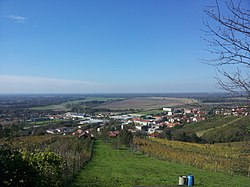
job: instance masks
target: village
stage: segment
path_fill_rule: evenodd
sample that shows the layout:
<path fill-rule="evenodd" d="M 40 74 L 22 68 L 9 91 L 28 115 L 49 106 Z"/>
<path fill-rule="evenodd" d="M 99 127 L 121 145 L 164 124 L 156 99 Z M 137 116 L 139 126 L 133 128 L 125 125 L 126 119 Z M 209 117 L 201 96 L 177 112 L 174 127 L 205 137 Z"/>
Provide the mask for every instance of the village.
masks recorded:
<path fill-rule="evenodd" d="M 147 136 L 154 137 L 158 137 L 162 133 L 164 128 L 171 128 L 193 122 L 197 122 L 206 120 L 209 116 L 208 112 L 200 109 L 195 108 L 191 109 L 175 108 L 166 107 L 162 109 L 162 115 L 154 115 L 130 114 L 125 114 L 119 115 L 115 113 L 100 113 L 94 116 L 91 116 L 87 114 L 68 112 L 62 115 L 51 115 L 47 116 L 48 119 L 53 120 L 70 120 L 75 121 L 77 125 L 73 127 L 60 127 L 52 129 L 50 128 L 46 130 L 46 133 L 53 134 L 71 134 L 80 137 L 88 135 L 92 137 L 94 136 L 91 132 L 93 131 L 93 127 L 95 127 L 97 132 L 101 132 L 105 125 L 112 121 L 115 121 L 119 124 L 113 128 L 109 133 L 109 137 L 115 137 L 119 135 L 119 130 L 126 128 L 129 131 L 133 133 L 142 133 Z M 245 116 L 249 115 L 248 107 L 235 107 L 237 108 L 226 109 L 224 108 L 213 110 L 213 115 L 217 115 L 226 116 L 230 115 L 237 116 Z"/>

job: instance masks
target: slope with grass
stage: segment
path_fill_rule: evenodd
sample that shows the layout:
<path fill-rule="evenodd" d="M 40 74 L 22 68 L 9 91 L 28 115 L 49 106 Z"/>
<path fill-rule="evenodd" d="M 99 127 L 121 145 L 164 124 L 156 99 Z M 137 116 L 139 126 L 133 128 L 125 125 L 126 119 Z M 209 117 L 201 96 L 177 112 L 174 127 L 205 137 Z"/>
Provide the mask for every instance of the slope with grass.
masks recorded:
<path fill-rule="evenodd" d="M 107 187 L 128 186 L 148 186 L 159 185 L 163 186 L 168 185 L 178 185 L 178 179 L 179 175 L 193 174 L 195 177 L 195 186 L 204 186 L 219 187 L 238 186 L 240 187 L 249 186 L 250 181 L 247 177 L 228 175 L 221 173 L 198 169 L 197 168 L 186 165 L 163 161 L 144 155 L 144 154 L 132 152 L 125 148 L 123 149 L 113 149 L 110 144 L 105 144 L 100 141 L 97 141 L 94 146 L 94 152 L 92 160 L 77 176 L 71 186 L 98 186 L 102 187 L 109 186 Z"/>
<path fill-rule="evenodd" d="M 220 122 L 217 123 L 217 125 L 207 129 L 199 131 L 196 132 L 197 136 L 200 137 L 204 135 L 205 133 L 209 133 L 211 131 L 222 128 L 226 127 L 230 125 L 238 122 L 244 118 L 241 115 L 240 117 L 229 119 L 228 119 L 222 123 Z M 233 117 L 235 116 L 231 116 L 229 117 Z"/>
<path fill-rule="evenodd" d="M 204 140 L 209 143 L 229 142 L 242 141 L 249 141 L 250 133 L 250 115 L 246 116 L 232 116 L 234 115 L 224 116 L 216 115 L 216 116 L 208 118 L 208 119 L 203 121 L 190 123 L 183 126 L 183 128 L 175 130 L 174 133 L 183 132 L 190 133 L 194 133 L 199 137 L 200 137 Z"/>

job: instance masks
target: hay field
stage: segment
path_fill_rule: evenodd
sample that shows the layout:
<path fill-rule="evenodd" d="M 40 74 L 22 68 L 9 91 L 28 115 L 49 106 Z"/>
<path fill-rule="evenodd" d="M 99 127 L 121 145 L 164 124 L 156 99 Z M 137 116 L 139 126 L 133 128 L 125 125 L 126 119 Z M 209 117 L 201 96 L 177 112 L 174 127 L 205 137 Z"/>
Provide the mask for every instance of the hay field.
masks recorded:
<path fill-rule="evenodd" d="M 100 105 L 96 108 L 100 108 L 117 109 L 140 109 L 145 110 L 156 109 L 166 107 L 171 107 L 183 105 L 188 104 L 190 104 L 194 102 L 193 100 L 186 98 L 182 98 L 162 97 L 136 97 L 138 98 L 133 98 L 120 101 L 117 101 Z"/>

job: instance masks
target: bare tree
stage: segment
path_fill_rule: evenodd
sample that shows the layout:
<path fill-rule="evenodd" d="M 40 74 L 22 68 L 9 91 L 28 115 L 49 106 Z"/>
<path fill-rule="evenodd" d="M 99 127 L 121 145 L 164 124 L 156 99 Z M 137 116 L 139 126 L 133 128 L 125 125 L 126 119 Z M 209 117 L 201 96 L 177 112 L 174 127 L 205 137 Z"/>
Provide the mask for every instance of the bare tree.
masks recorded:
<path fill-rule="evenodd" d="M 206 59 L 204 62 L 215 67 L 217 71 L 216 79 L 220 87 L 225 90 L 235 93 L 239 91 L 244 91 L 250 97 L 250 29 L 250 1 L 248 0 L 243 1 L 227 0 L 222 7 L 221 1 L 215 0 L 216 5 L 211 7 L 206 7 L 204 11 L 206 15 L 207 19 L 203 21 L 206 28 L 205 33 L 205 39 L 208 45 L 207 51 L 212 54 L 210 59 Z"/>

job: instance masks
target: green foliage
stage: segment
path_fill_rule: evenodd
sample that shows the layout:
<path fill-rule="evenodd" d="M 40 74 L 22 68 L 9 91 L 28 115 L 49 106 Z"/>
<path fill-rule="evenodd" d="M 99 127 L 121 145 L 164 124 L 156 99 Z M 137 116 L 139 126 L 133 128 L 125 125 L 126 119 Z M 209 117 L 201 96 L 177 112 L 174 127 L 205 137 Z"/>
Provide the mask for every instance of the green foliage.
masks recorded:
<path fill-rule="evenodd" d="M 216 128 L 204 133 L 205 134 L 201 137 L 204 139 L 208 142 L 210 143 L 215 142 L 228 142 L 245 141 L 249 141 L 250 139 L 250 116 L 247 116 L 243 118 L 237 118 L 240 120 L 236 121 L 230 121 L 232 122 L 228 125 L 222 126 L 220 128 Z"/>
<path fill-rule="evenodd" d="M 62 183 L 62 177 L 61 179 L 62 173 L 62 164 L 63 162 L 62 157 L 53 152 L 52 152 L 48 149 L 44 151 L 36 150 L 33 152 L 22 151 L 22 158 L 28 162 L 31 167 L 35 168 L 38 174 L 38 180 L 39 178 L 38 185 L 41 186 L 60 186 Z"/>
<path fill-rule="evenodd" d="M 20 125 L 14 124 L 9 124 L 11 125 L 6 125 L 5 124 L 4 129 L 2 125 L 0 125 L 0 138 L 5 137 L 11 137 L 9 138 L 16 137 L 18 135 L 22 128 Z"/>
<path fill-rule="evenodd" d="M 60 186 L 62 181 L 61 177 L 62 161 L 60 156 L 48 150 L 42 151 L 37 150 L 34 153 L 26 151 L 13 151 L 9 149 L 1 149 L 0 155 L 1 169 L 0 168 L 1 183 L 0 184 L 4 186 Z"/>
<path fill-rule="evenodd" d="M 165 128 L 163 131 L 164 136 L 166 139 L 171 140 L 172 139 L 172 135 L 171 130 L 170 128 Z"/>
<path fill-rule="evenodd" d="M 92 146 L 93 142 L 90 138 L 84 139 L 78 139 L 72 136 L 30 136 L 26 137 L 21 137 L 10 139 L 0 139 L 0 144 L 6 144 L 10 147 L 9 152 L 1 152 L 1 166 L 3 162 L 6 167 L 0 167 L 1 171 L 1 174 L 7 173 L 9 175 L 2 175 L 6 177 L 5 181 L 10 185 L 13 184 L 7 181 L 13 181 L 13 176 L 18 179 L 14 181 L 21 181 L 23 185 L 16 185 L 19 186 L 24 186 L 30 184 L 31 181 L 33 184 L 28 186 L 58 186 L 65 185 L 70 182 L 73 176 L 91 159 L 92 151 Z M 13 151 L 14 150 L 21 150 L 21 152 Z M 14 172 L 11 172 L 9 171 L 8 168 L 13 168 L 10 170 Z M 15 172 L 12 176 L 9 174 Z M 8 153 L 9 157 L 5 155 Z M 18 170 L 18 176 L 16 173 Z M 15 158 L 13 161 L 12 157 Z M 20 167 L 23 165 L 25 167 Z"/>
<path fill-rule="evenodd" d="M 131 145 L 133 138 L 133 137 L 132 133 L 127 130 L 128 129 L 125 129 L 121 130 L 119 135 L 118 137 L 121 144 L 125 144 L 124 145 L 129 147 Z"/>
<path fill-rule="evenodd" d="M 228 142 L 245 141 L 249 141 L 250 139 L 250 131 L 243 125 L 238 124 L 234 124 L 232 127 L 228 128 L 229 127 L 224 127 L 217 129 L 215 129 L 204 134 L 202 137 L 205 141 L 209 143 L 220 142 Z"/>
<path fill-rule="evenodd" d="M 184 131 L 178 131 L 174 133 L 173 134 L 171 138 L 171 139 L 175 141 L 190 142 L 197 142 L 195 143 L 201 142 L 201 139 L 198 137 L 197 136 L 195 133 L 190 132 L 188 133 Z"/>
<path fill-rule="evenodd" d="M 108 142 L 109 140 L 109 129 L 107 127 L 103 127 L 105 128 L 102 128 L 100 137 L 103 141 Z"/>
<path fill-rule="evenodd" d="M 0 151 L 0 174 L 1 178 L 0 182 L 0 186 L 38 186 L 39 182 L 38 176 L 39 178 L 38 171 L 33 167 L 32 167 L 28 161 L 23 159 L 22 155 L 21 153 L 17 151 L 13 151 L 7 148 L 1 148 Z"/>

